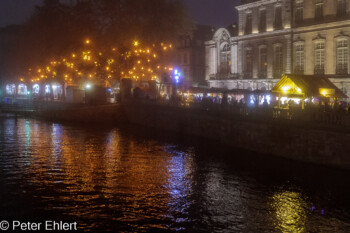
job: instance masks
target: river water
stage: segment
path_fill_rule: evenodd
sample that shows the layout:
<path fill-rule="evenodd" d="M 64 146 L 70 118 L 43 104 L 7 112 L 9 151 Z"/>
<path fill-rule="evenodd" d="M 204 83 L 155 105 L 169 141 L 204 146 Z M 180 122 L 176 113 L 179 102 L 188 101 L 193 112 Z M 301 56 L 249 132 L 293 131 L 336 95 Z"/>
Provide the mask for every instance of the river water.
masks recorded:
<path fill-rule="evenodd" d="M 350 232 L 350 209 L 349 172 L 298 163 L 223 147 L 214 142 L 184 139 L 180 136 L 150 131 L 129 126 L 113 127 L 73 126 L 7 115 L 1 115 L 0 123 L 0 220 L 41 222 L 48 220 L 71 222 L 76 221 L 80 232 L 289 232 Z"/>

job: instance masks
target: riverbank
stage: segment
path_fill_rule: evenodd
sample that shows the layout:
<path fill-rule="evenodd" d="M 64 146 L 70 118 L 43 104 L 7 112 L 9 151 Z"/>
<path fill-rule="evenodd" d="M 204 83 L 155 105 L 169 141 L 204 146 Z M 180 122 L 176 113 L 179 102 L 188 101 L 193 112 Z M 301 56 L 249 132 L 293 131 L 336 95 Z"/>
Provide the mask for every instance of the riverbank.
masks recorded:
<path fill-rule="evenodd" d="M 200 137 L 230 146 L 270 155 L 296 160 L 346 169 L 350 170 L 350 130 L 342 125 L 328 125 L 305 121 L 276 119 L 271 117 L 252 115 L 243 115 L 221 111 L 209 111 L 205 109 L 194 109 L 176 106 L 151 103 L 130 102 L 126 104 L 116 105 L 88 106 L 77 108 L 62 109 L 54 111 L 38 111 L 26 112 L 27 116 L 32 116 L 52 121 L 93 124 L 134 124 L 177 133 L 187 137 Z"/>

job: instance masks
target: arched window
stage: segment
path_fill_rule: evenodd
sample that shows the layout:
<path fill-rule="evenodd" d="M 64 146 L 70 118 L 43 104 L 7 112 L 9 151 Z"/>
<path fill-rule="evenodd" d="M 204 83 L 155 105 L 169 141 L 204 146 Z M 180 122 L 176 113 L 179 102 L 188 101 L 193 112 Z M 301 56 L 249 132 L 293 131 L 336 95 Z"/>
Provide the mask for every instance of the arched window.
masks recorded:
<path fill-rule="evenodd" d="M 230 73 L 231 59 L 231 48 L 229 44 L 227 43 L 223 44 L 222 43 L 220 54 L 220 72 L 223 74 L 228 74 Z"/>
<path fill-rule="evenodd" d="M 349 56 L 349 44 L 348 39 L 338 39 L 336 45 L 336 74 L 348 74 Z"/>

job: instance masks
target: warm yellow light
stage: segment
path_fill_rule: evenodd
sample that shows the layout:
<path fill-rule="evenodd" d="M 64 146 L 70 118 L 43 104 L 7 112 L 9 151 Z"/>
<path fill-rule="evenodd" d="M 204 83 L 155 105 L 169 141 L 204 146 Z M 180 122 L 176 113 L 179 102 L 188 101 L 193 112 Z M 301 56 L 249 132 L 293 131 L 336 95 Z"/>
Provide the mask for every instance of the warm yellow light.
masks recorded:
<path fill-rule="evenodd" d="M 166 45 L 165 47 L 162 48 L 166 51 L 167 49 Z"/>
<path fill-rule="evenodd" d="M 140 59 L 139 61 L 137 61 L 138 64 L 142 64 L 141 63 Z"/>
<path fill-rule="evenodd" d="M 75 58 L 76 56 L 76 54 L 72 54 L 72 57 Z"/>
<path fill-rule="evenodd" d="M 135 47 L 139 46 L 139 42 L 138 41 L 134 41 L 133 44 Z"/>
<path fill-rule="evenodd" d="M 289 86 L 285 86 L 283 87 L 282 88 L 283 92 L 286 93 L 287 93 L 290 88 Z"/>
<path fill-rule="evenodd" d="M 86 44 L 90 44 L 91 42 L 88 38 L 85 42 Z"/>
<path fill-rule="evenodd" d="M 296 87 L 296 91 L 299 93 L 302 93 L 302 90 L 300 88 Z"/>
<path fill-rule="evenodd" d="M 41 73 L 41 69 L 38 69 L 38 73 Z"/>

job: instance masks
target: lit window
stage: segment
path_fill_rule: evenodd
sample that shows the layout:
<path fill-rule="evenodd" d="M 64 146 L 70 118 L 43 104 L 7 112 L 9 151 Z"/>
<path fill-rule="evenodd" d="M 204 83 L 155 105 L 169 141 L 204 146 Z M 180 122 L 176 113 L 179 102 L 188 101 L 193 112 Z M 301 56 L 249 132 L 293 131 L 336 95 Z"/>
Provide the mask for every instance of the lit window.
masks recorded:
<path fill-rule="evenodd" d="M 9 95 L 14 95 L 16 90 L 16 88 L 15 84 L 7 84 L 6 87 L 6 93 Z"/>
<path fill-rule="evenodd" d="M 51 92 L 50 85 L 45 85 L 45 93 L 48 94 Z"/>
<path fill-rule="evenodd" d="M 266 78 L 267 74 L 267 48 L 264 46 L 259 49 L 259 77 L 262 78 Z"/>
<path fill-rule="evenodd" d="M 314 70 L 315 74 L 324 74 L 325 56 L 325 43 L 323 42 L 318 42 L 316 43 L 315 44 L 315 65 Z"/>
<path fill-rule="evenodd" d="M 220 59 L 220 73 L 225 74 L 226 74 L 230 73 L 231 57 L 231 48 L 229 44 L 226 43 L 221 46 Z"/>
<path fill-rule="evenodd" d="M 27 95 L 27 86 L 24 84 L 19 84 L 18 87 L 18 95 Z"/>
<path fill-rule="evenodd" d="M 33 87 L 33 94 L 39 94 L 40 92 L 40 88 L 39 84 L 34 84 Z"/>
<path fill-rule="evenodd" d="M 339 74 L 348 74 L 349 53 L 348 43 L 349 45 L 349 43 L 347 39 L 337 40 L 337 44 L 336 65 L 337 63 L 336 69 L 336 73 Z"/>
<path fill-rule="evenodd" d="M 295 47 L 295 69 L 294 67 L 295 73 L 302 74 L 304 73 L 304 44 L 297 44 Z"/>
<path fill-rule="evenodd" d="M 274 75 L 275 77 L 273 78 L 281 78 L 283 70 L 283 50 L 282 45 L 276 45 L 274 49 Z"/>

